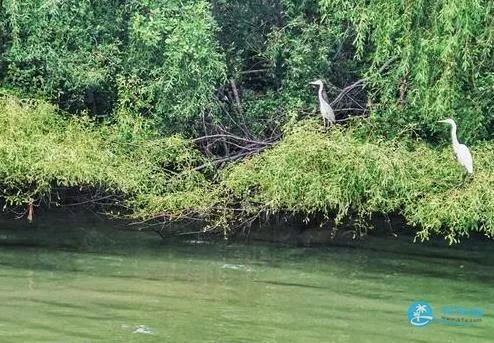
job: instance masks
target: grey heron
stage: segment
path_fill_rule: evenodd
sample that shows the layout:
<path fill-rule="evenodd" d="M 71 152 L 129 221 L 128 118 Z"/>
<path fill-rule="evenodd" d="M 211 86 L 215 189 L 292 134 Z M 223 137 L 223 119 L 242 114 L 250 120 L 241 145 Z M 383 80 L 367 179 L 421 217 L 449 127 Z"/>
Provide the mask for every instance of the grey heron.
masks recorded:
<path fill-rule="evenodd" d="M 324 85 L 322 81 L 321 80 L 317 80 L 309 83 L 312 85 L 316 85 L 319 86 L 318 94 L 319 102 L 319 108 L 322 116 L 323 118 L 325 128 L 326 126 L 326 121 L 330 124 L 334 123 L 335 121 L 335 115 L 333 110 L 329 103 L 326 93 L 324 89 Z"/>
<path fill-rule="evenodd" d="M 473 161 L 472 156 L 468 147 L 464 144 L 460 144 L 457 138 L 457 126 L 453 119 L 449 118 L 444 120 L 440 120 L 441 123 L 446 123 L 451 125 L 451 132 L 452 146 L 455 153 L 458 161 L 460 165 L 464 167 L 468 173 L 468 174 L 473 175 Z"/>

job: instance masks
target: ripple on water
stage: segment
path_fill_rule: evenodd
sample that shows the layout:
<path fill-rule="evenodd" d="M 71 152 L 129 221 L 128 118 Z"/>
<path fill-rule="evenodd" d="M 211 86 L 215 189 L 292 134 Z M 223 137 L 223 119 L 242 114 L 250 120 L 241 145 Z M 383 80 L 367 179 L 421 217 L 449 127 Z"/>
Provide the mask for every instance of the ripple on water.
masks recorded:
<path fill-rule="evenodd" d="M 242 271 L 251 272 L 255 271 L 255 270 L 249 267 L 242 264 L 223 264 L 222 269 L 227 269 L 238 270 Z"/>
<path fill-rule="evenodd" d="M 138 325 L 133 332 L 135 334 L 152 334 L 153 332 L 151 328 L 144 325 Z"/>

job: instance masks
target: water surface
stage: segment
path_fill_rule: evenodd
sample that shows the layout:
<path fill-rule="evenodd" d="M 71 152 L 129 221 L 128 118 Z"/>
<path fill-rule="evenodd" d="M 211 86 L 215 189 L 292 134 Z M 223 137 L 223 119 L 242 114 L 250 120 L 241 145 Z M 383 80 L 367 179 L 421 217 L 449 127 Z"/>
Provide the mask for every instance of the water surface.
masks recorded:
<path fill-rule="evenodd" d="M 441 244 L 413 245 L 408 238 L 394 239 L 372 238 L 353 247 L 300 247 L 257 244 L 186 242 L 165 243 L 156 235 L 137 233 L 123 233 L 102 222 L 76 225 L 64 230 L 55 226 L 39 226 L 34 233 L 24 228 L 16 230 L 2 222 L 0 233 L 0 342 L 312 342 L 494 342 L 493 298 L 494 242 L 471 242 L 463 247 L 447 248 Z M 436 320 L 423 329 L 412 328 L 406 317 L 407 307 L 416 300 L 426 300 L 438 313 L 441 306 L 481 307 L 485 313 L 482 322 L 475 327 L 456 327 L 441 325 Z"/>

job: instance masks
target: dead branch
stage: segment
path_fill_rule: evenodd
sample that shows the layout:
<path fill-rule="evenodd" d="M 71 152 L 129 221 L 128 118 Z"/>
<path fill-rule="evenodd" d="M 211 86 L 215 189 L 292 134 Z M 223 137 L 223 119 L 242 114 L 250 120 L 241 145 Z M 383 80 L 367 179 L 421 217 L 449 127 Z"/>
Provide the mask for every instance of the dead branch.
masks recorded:
<path fill-rule="evenodd" d="M 365 112 L 368 110 L 361 108 L 355 108 L 349 107 L 351 108 L 334 109 L 334 112 L 341 112 L 345 111 L 346 112 L 350 111 L 355 112 Z"/>
<path fill-rule="evenodd" d="M 214 134 L 216 135 L 212 135 L 200 137 L 193 139 L 192 142 L 196 142 L 213 139 L 216 138 L 229 138 L 233 140 L 256 144 L 265 145 L 271 144 L 269 142 L 263 141 L 258 141 L 245 138 L 230 134 Z"/>
<path fill-rule="evenodd" d="M 346 121 L 358 119 L 365 118 L 368 116 L 364 115 L 359 115 L 357 116 L 353 116 L 341 119 L 337 119 L 336 122 L 344 122 Z"/>
<path fill-rule="evenodd" d="M 271 70 L 267 68 L 263 68 L 265 69 L 259 69 L 249 70 L 238 72 L 242 75 L 253 74 L 269 72 Z"/>
<path fill-rule="evenodd" d="M 78 206 L 90 203 L 92 204 L 99 203 L 101 204 L 100 201 L 116 197 L 113 195 L 107 195 L 109 196 L 104 196 L 99 198 L 91 199 L 90 199 L 86 201 L 75 203 L 73 203 L 65 205 L 66 206 Z"/>
<path fill-rule="evenodd" d="M 231 79 L 230 81 L 232 90 L 234 95 L 235 102 L 238 108 L 239 113 L 242 111 L 241 106 L 241 105 L 238 88 L 234 79 Z"/>
<path fill-rule="evenodd" d="M 364 85 L 367 80 L 365 77 L 356 81 L 350 85 L 342 89 L 341 91 L 336 97 L 330 104 L 330 106 L 334 107 L 337 103 L 341 101 L 341 99 L 351 91 L 356 88 Z M 383 72 L 389 67 L 391 63 L 398 59 L 398 56 L 394 56 L 387 61 L 378 69 L 378 73 L 382 73 Z"/>
<path fill-rule="evenodd" d="M 264 150 L 274 143 L 270 143 L 272 144 L 265 146 L 261 146 L 256 149 L 254 149 L 247 151 L 231 156 L 214 160 L 194 168 L 193 170 L 198 171 L 203 169 L 211 165 L 217 165 L 223 163 L 236 161 L 240 159 L 243 159 L 249 156 L 260 152 Z"/>
<path fill-rule="evenodd" d="M 241 125 L 235 121 L 235 120 L 230 113 L 226 108 L 221 100 L 217 97 L 215 99 L 218 104 L 219 104 L 220 108 L 222 111 L 229 119 L 234 125 L 240 129 L 245 136 L 249 136 L 251 134 L 250 133 L 245 124 L 246 123 L 240 123 L 243 125 Z"/>

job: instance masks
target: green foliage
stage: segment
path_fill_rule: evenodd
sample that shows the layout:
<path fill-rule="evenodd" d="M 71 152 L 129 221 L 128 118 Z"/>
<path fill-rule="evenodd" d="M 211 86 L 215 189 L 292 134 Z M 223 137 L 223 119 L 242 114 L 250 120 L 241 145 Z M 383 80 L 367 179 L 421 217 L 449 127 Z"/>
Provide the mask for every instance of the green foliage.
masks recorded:
<path fill-rule="evenodd" d="M 156 1 L 142 0 L 104 1 L 0 0 L 0 85 L 18 93 L 48 99 L 63 111 L 41 101 L 20 101 L 10 96 L 2 96 L 0 107 L 0 195 L 10 205 L 24 204 L 32 199 L 48 199 L 60 189 L 84 188 L 118 196 L 118 204 L 128 209 L 131 216 L 149 219 L 155 216 L 179 218 L 189 215 L 208 217 L 225 226 L 236 217 L 238 206 L 247 217 L 261 211 L 335 215 L 338 220 L 355 213 L 364 218 L 376 213 L 399 212 L 420 229 L 419 236 L 424 239 L 438 232 L 453 241 L 476 229 L 491 237 L 494 232 L 494 195 L 489 190 L 494 182 L 491 142 L 474 145 L 475 178 L 463 188 L 456 188 L 462 171 L 451 158 L 450 148 L 428 146 L 447 133 L 435 121 L 452 116 L 458 121 L 460 140 L 470 142 L 494 137 L 494 3 L 489 0 L 388 0 L 363 1 L 353 0 L 245 0 Z M 183 136 L 194 135 L 203 124 L 211 130 L 228 130 L 248 138 L 270 136 L 284 127 L 287 135 L 276 147 L 211 177 L 193 169 L 207 162 Z M 328 134 L 321 133 L 313 121 L 294 122 L 317 109 L 316 92 L 307 83 L 318 78 L 325 80 L 331 100 L 341 88 L 366 76 L 365 91 L 347 98 L 336 107 L 370 106 L 371 116 L 364 124 L 332 128 Z M 88 115 L 112 115 L 101 124 L 89 119 Z M 64 111 L 79 115 L 70 119 Z M 385 71 L 378 69 L 392 60 Z"/>
<path fill-rule="evenodd" d="M 374 136 L 362 136 L 362 128 L 358 125 L 349 129 L 333 128 L 328 135 L 321 132 L 315 122 L 309 121 L 296 126 L 278 146 L 254 158 L 230 168 L 223 176 L 224 185 L 235 195 L 242 207 L 251 215 L 263 210 L 269 213 L 278 212 L 298 213 L 309 216 L 320 213 L 331 219 L 336 214 L 336 223 L 349 214 L 356 214 L 365 219 L 376 213 L 402 213 L 410 224 L 420 227 L 418 236 L 425 240 L 433 234 L 442 234 L 452 243 L 472 230 L 479 230 L 492 238 L 494 234 L 494 194 L 488 190 L 494 181 L 494 164 L 488 156 L 492 156 L 492 146 L 488 144 L 480 145 L 473 150 L 477 173 L 472 181 L 458 188 L 463 171 L 452 157 L 451 148 L 433 149 L 419 141 L 410 141 L 404 137 L 387 140 Z"/>
<path fill-rule="evenodd" d="M 382 132 L 396 133 L 404 127 L 413 126 L 424 137 L 431 137 L 438 133 L 435 121 L 453 115 L 463 129 L 464 139 L 469 142 L 475 139 L 492 137 L 492 116 L 494 93 L 492 82 L 494 67 L 494 3 L 489 0 L 454 0 L 422 1 L 380 0 L 371 2 L 338 0 L 320 0 L 326 26 L 349 25 L 354 32 L 357 58 L 370 62 L 372 66 L 368 73 L 372 81 L 368 92 L 374 105 L 374 117 L 383 128 Z M 377 68 L 393 57 L 398 58 L 388 74 L 376 74 Z"/>
<path fill-rule="evenodd" d="M 166 189 L 158 193 L 141 193 L 134 197 L 127 200 L 126 205 L 133 210 L 130 215 L 134 218 L 138 218 L 146 220 L 153 218 L 170 220 L 181 220 L 185 218 L 200 218 L 213 217 L 215 212 L 213 207 L 218 204 L 223 200 L 221 191 L 205 178 L 202 174 L 195 172 L 184 172 L 169 178 Z M 218 217 L 214 217 L 212 221 L 218 221 Z"/>
<path fill-rule="evenodd" d="M 191 171 L 191 166 L 203 162 L 201 157 L 187 141 L 178 136 L 161 138 L 147 120 L 134 118 L 125 113 L 119 113 L 113 123 L 98 125 L 87 117 L 78 117 L 66 119 L 58 114 L 53 106 L 42 102 L 27 101 L 21 102 L 11 96 L 4 96 L 0 102 L 0 197 L 5 199 L 8 206 L 25 204 L 32 199 L 54 199 L 57 191 L 75 187 L 88 190 L 98 190 L 117 197 L 117 204 L 121 199 L 130 205 L 135 204 L 139 199 L 165 194 L 170 195 L 204 185 L 205 181 L 201 173 Z M 166 208 L 171 211 L 179 211 L 178 206 L 192 207 L 193 201 L 185 202 L 173 201 Z"/>
<path fill-rule="evenodd" d="M 285 138 L 277 145 L 261 154 L 229 168 L 218 174 L 215 183 L 193 168 L 206 162 L 188 142 L 178 136 L 161 138 L 153 123 L 119 111 L 112 123 L 98 124 L 87 117 L 65 118 L 56 113 L 55 107 L 42 102 L 28 101 L 21 102 L 10 96 L 3 96 L 0 106 L 0 195 L 8 206 L 21 205 L 37 199 L 58 203 L 57 194 L 65 189 L 95 190 L 115 197 L 114 205 L 123 206 L 131 217 L 146 219 L 157 217 L 171 219 L 193 216 L 208 218 L 213 226 L 225 229 L 231 224 L 260 213 L 295 213 L 310 217 L 321 213 L 337 222 L 350 215 L 357 215 L 364 220 L 377 213 L 401 213 L 409 223 L 418 227 L 418 238 L 427 239 L 432 235 L 439 234 L 454 242 L 475 230 L 494 236 L 494 180 L 493 146 L 490 142 L 473 147 L 476 175 L 462 187 L 458 187 L 463 171 L 453 157 L 451 147 L 433 148 L 421 141 L 413 141 L 405 136 L 387 140 L 373 133 L 372 122 L 358 124 L 345 128 L 335 126 L 328 133 L 322 132 L 317 120 L 303 121 L 286 129 Z"/>
<path fill-rule="evenodd" d="M 123 106 L 136 112 L 149 114 L 157 117 L 168 131 L 178 130 L 184 132 L 191 132 L 190 128 L 209 108 L 210 112 L 214 107 L 213 95 L 217 86 L 224 78 L 225 68 L 222 55 L 218 51 L 218 45 L 214 36 L 217 29 L 208 5 L 205 1 L 173 1 L 159 2 L 136 0 L 129 6 L 128 43 L 124 53 L 123 71 L 119 79 L 120 101 Z"/>
<path fill-rule="evenodd" d="M 0 82 L 5 86 L 46 97 L 57 103 L 60 107 L 73 113 L 87 110 L 97 115 L 108 114 L 113 110 L 116 103 L 136 113 L 152 116 L 169 132 L 192 132 L 191 128 L 204 110 L 213 110 L 213 94 L 217 86 L 224 78 L 224 62 L 214 37 L 216 26 L 206 1 L 176 1 L 156 2 L 141 0 L 117 1 L 63 1 L 39 0 L 29 1 L 7 0 L 3 2 L 0 48 L 4 52 L 0 57 Z"/>
<path fill-rule="evenodd" d="M 30 1 L 6 0 L 3 4 L 4 27 L 3 46 L 4 53 L 0 57 L 0 68 L 5 70 L 1 81 L 4 86 L 20 89 L 31 94 L 43 95 L 55 101 L 64 109 L 75 111 L 87 108 L 98 113 L 107 113 L 115 99 L 115 76 L 120 62 L 118 33 L 120 27 L 107 24 L 118 22 L 119 12 L 102 2 L 84 1 L 59 1 L 37 0 Z"/>
<path fill-rule="evenodd" d="M 355 99 L 361 104 L 370 104 L 373 118 L 385 134 L 393 135 L 411 127 L 420 137 L 435 140 L 439 132 L 434 121 L 452 115 L 463 129 L 462 137 L 466 142 L 491 137 L 494 125 L 491 113 L 494 109 L 494 6 L 491 0 L 441 0 L 432 2 L 391 0 L 363 1 L 324 0 L 228 1 L 177 1 L 155 2 L 144 0 L 102 1 L 3 0 L 0 16 L 0 82 L 5 86 L 49 98 L 71 113 L 87 110 L 95 114 L 110 114 L 116 107 L 156 118 L 165 131 L 193 133 L 201 116 L 230 128 L 240 126 L 254 136 L 264 136 L 290 119 L 296 111 L 305 114 L 316 109 L 315 92 L 307 83 L 316 78 L 323 78 L 328 85 L 328 96 L 333 99 L 341 88 L 364 76 L 369 78 L 364 94 Z M 226 78 L 235 80 L 241 103 L 236 99 Z M 384 74 L 376 71 L 391 58 L 396 58 Z M 216 107 L 222 101 L 223 113 Z"/>

